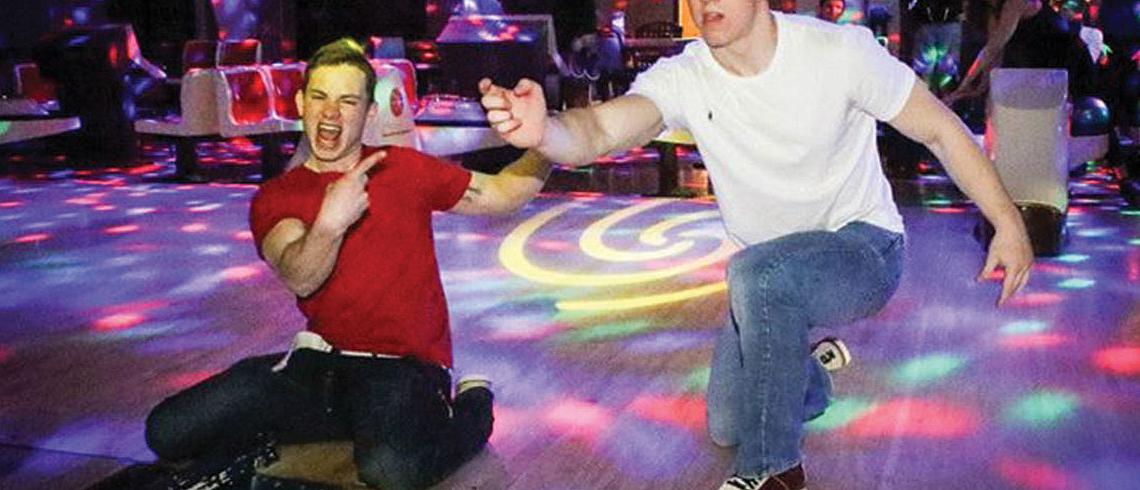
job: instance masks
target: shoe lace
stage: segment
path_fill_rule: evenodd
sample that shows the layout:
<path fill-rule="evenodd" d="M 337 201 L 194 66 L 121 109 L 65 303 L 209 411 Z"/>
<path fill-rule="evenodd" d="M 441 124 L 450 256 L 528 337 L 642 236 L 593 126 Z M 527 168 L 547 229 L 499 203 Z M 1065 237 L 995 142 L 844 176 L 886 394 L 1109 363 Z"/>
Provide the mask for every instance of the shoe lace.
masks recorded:
<path fill-rule="evenodd" d="M 733 475 L 725 482 L 725 486 L 730 486 L 738 488 L 742 490 L 758 490 L 763 482 L 760 478 L 750 478 L 737 475 Z"/>

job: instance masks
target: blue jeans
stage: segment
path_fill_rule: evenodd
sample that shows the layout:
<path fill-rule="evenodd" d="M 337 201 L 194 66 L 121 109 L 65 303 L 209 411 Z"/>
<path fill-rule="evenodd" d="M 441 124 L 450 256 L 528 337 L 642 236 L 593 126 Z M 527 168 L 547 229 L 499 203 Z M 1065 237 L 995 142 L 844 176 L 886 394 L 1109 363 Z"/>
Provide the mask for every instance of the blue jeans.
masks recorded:
<path fill-rule="evenodd" d="M 797 233 L 747 247 L 732 257 L 727 268 L 730 315 L 719 336 L 714 352 L 707 396 L 709 434 L 718 445 L 738 447 L 734 466 L 738 475 L 759 476 L 779 473 L 800 463 L 804 422 L 822 414 L 828 403 L 831 390 L 830 376 L 810 353 L 808 331 L 813 327 L 845 324 L 872 315 L 883 307 L 898 286 L 904 254 L 904 236 L 863 222 L 853 222 L 834 232 L 817 231 Z"/>

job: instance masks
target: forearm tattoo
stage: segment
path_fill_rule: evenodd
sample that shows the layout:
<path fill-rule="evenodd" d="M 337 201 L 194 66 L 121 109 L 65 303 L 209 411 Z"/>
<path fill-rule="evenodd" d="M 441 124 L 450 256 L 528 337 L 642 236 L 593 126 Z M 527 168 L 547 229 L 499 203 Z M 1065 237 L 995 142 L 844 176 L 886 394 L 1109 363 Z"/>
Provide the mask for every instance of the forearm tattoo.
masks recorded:
<path fill-rule="evenodd" d="M 482 195 L 483 192 L 481 188 L 472 185 L 467 188 L 462 198 L 465 201 L 472 202 Z"/>

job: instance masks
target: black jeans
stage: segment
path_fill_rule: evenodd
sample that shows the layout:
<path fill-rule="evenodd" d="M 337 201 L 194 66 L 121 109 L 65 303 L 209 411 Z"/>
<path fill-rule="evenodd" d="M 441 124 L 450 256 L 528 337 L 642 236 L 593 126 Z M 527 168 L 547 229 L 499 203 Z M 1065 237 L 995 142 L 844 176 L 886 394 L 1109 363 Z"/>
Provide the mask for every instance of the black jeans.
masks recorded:
<path fill-rule="evenodd" d="M 199 457 L 214 451 L 240 450 L 256 441 L 261 434 L 272 434 L 279 442 L 292 443 L 351 438 L 359 477 L 365 483 L 387 489 L 424 488 L 443 479 L 482 449 L 492 432 L 492 392 L 482 388 L 471 389 L 451 400 L 450 377 L 445 369 L 410 359 L 378 359 L 342 356 L 304 349 L 293 352 L 285 369 L 275 373 L 271 368 L 284 354 L 255 357 L 240 361 L 228 369 L 161 402 L 148 416 L 145 437 L 150 448 L 163 459 L 176 461 Z"/>

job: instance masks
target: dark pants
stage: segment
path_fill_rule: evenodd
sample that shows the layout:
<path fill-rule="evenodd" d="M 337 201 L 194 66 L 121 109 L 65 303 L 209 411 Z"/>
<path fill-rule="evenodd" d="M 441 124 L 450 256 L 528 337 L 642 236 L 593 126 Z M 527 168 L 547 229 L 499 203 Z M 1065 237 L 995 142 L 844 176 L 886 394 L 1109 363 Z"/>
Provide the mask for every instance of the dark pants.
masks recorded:
<path fill-rule="evenodd" d="M 211 452 L 240 450 L 258 440 L 260 434 L 270 434 L 280 442 L 292 443 L 351 438 L 359 477 L 365 483 L 387 489 L 423 488 L 442 480 L 483 448 L 492 431 L 492 392 L 483 388 L 473 388 L 451 400 L 449 375 L 445 369 L 409 359 L 379 359 L 342 356 L 304 349 L 293 352 L 285 369 L 275 373 L 271 368 L 284 354 L 244 359 L 225 371 L 161 402 L 147 418 L 146 439 L 150 448 L 163 459 L 176 461 L 200 457 Z"/>

